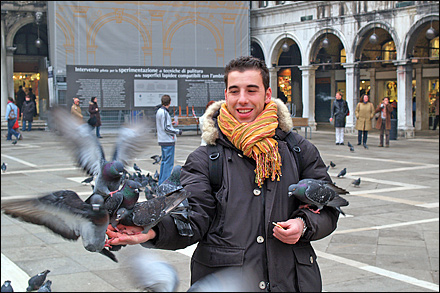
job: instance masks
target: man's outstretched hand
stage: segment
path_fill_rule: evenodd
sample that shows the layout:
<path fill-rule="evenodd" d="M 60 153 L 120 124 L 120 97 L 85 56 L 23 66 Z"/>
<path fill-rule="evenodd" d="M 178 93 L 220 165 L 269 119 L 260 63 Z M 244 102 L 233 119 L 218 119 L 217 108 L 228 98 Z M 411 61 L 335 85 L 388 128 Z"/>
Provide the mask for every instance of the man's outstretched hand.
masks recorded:
<path fill-rule="evenodd" d="M 147 234 L 143 233 L 143 227 L 135 226 L 127 226 L 119 224 L 116 229 L 109 225 L 106 232 L 108 236 L 107 244 L 112 245 L 133 245 L 143 243 L 156 237 L 156 233 L 151 228 Z"/>

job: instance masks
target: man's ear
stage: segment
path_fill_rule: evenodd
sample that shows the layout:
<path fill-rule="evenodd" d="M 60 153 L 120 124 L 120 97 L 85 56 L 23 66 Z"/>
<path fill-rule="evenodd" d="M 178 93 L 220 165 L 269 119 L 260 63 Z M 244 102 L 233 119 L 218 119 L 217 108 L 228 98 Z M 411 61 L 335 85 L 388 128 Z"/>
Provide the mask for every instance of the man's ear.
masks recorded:
<path fill-rule="evenodd" d="M 272 93 L 272 89 L 270 87 L 266 90 L 265 99 L 265 104 L 267 104 L 271 101 Z"/>

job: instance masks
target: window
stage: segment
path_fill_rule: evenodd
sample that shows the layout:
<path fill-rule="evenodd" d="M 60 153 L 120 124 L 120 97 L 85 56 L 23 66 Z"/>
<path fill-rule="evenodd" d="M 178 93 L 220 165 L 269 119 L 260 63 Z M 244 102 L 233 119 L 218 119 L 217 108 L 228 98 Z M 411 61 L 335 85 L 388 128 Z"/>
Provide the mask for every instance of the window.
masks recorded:
<path fill-rule="evenodd" d="M 389 41 L 382 46 L 382 60 L 395 60 L 396 58 L 396 49 L 395 45 L 393 41 Z"/>
<path fill-rule="evenodd" d="M 429 44 L 429 57 L 439 57 L 439 36 L 437 36 L 437 37 L 431 40 Z"/>

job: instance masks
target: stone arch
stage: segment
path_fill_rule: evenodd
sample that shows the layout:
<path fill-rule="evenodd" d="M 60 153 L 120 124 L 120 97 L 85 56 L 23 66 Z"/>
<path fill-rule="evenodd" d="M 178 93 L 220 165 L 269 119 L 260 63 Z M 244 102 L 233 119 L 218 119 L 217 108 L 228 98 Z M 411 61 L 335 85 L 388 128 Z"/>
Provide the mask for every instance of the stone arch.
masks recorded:
<path fill-rule="evenodd" d="M 373 21 L 362 27 L 358 32 L 353 42 L 353 45 L 350 54 L 354 58 L 351 62 L 356 58 L 360 58 L 361 52 L 363 48 L 362 44 L 365 40 L 365 36 L 374 28 L 379 28 L 383 29 L 389 33 L 396 47 L 396 52 L 400 52 L 396 57 L 397 60 L 401 59 L 400 50 L 401 46 L 399 38 L 396 32 L 388 23 L 380 21 Z"/>
<path fill-rule="evenodd" d="M 412 25 L 406 34 L 402 46 L 402 59 L 407 59 L 411 48 L 415 46 L 415 42 L 417 41 L 416 35 L 421 32 L 421 31 L 426 23 L 430 23 L 432 21 L 439 21 L 439 15 L 431 14 L 433 15 L 428 15 L 420 19 Z"/>
<path fill-rule="evenodd" d="M 28 14 L 26 17 L 22 18 L 21 18 L 12 26 L 11 27 L 7 35 L 6 40 L 6 47 L 11 47 L 15 44 L 13 44 L 14 38 L 16 34 L 20 29 L 26 25 L 34 22 L 35 21 L 35 17 L 31 14 Z"/>
<path fill-rule="evenodd" d="M 301 60 L 304 60 L 304 51 L 301 44 L 296 36 L 290 33 L 282 33 L 274 39 L 269 51 L 270 64 L 276 63 L 278 61 L 279 55 L 279 51 L 284 42 L 286 39 L 289 45 L 289 46 L 293 44 L 291 43 L 293 42 L 297 45 L 301 55 Z"/>
<path fill-rule="evenodd" d="M 266 49 L 264 45 L 264 41 L 263 43 L 259 38 L 255 37 L 251 37 L 251 43 L 254 42 L 260 46 L 258 47 L 260 47 L 264 57 L 264 61 L 268 60 L 267 58 L 267 54 Z"/>
<path fill-rule="evenodd" d="M 310 62 L 315 54 L 318 52 L 316 52 L 318 45 L 317 40 L 323 35 L 328 34 L 332 34 L 336 36 L 342 44 L 345 49 L 347 56 L 346 55 L 346 60 L 347 64 L 352 62 L 351 58 L 353 56 L 349 56 L 348 52 L 350 52 L 350 47 L 349 47 L 345 37 L 341 32 L 333 28 L 322 28 L 315 33 L 310 40 L 310 41 L 307 46 L 306 50 L 305 54 L 304 52 L 305 58 L 302 60 L 305 60 L 303 64 L 306 65 L 310 65 Z"/>

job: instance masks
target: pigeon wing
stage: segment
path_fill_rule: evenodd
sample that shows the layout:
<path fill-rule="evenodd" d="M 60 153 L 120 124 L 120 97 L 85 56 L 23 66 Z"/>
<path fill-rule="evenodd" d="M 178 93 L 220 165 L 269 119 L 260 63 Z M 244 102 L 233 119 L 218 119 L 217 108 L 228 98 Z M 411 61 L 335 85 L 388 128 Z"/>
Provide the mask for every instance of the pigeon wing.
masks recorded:
<path fill-rule="evenodd" d="M 36 198 L 9 200 L 3 201 L 1 207 L 7 215 L 18 218 L 26 222 L 44 226 L 59 235 L 66 239 L 75 240 L 79 238 L 81 231 L 81 226 L 85 223 L 89 221 L 88 210 L 91 208 L 81 200 L 75 192 L 67 190 L 60 190 L 42 197 Z"/>
<path fill-rule="evenodd" d="M 125 126 L 120 129 L 119 133 L 114 150 L 113 155 L 113 160 L 122 162 L 125 166 L 128 165 L 128 161 L 133 159 L 144 150 L 146 145 L 148 141 L 154 139 L 151 125 L 147 122 L 141 122 L 129 126 Z"/>
<path fill-rule="evenodd" d="M 90 175 L 97 175 L 100 171 L 102 166 L 105 162 L 105 157 L 103 149 L 97 137 L 93 134 L 90 126 L 86 123 L 82 123 L 65 109 L 61 108 L 55 108 L 50 111 L 48 123 L 49 127 L 64 139 L 65 144 L 73 154 L 76 163 Z"/>
<path fill-rule="evenodd" d="M 154 226 L 159 222 L 167 215 L 171 212 L 185 199 L 189 196 L 190 192 L 189 192 L 182 188 L 182 189 L 175 191 L 172 193 L 164 196 L 158 197 L 145 201 L 136 203 L 135 207 L 133 209 L 133 221 L 135 225 L 147 227 L 144 229 L 146 230 Z"/>

